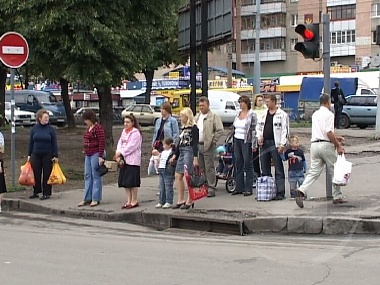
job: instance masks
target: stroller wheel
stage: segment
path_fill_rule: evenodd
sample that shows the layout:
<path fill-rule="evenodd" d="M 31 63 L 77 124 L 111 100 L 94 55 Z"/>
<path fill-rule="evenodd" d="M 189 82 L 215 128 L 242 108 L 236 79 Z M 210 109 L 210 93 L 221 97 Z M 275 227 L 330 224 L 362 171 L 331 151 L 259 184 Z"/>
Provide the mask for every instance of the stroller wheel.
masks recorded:
<path fill-rule="evenodd" d="M 228 178 L 225 185 L 226 189 L 227 192 L 230 193 L 234 192 L 236 187 L 236 185 L 235 178 L 233 177 L 229 177 L 231 178 Z"/>

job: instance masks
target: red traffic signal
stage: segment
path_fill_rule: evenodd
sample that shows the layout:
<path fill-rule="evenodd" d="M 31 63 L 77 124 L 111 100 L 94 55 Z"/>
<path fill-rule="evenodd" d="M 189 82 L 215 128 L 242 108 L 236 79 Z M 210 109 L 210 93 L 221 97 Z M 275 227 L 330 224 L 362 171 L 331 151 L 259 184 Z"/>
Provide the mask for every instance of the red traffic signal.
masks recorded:
<path fill-rule="evenodd" d="M 313 58 L 311 59 L 319 58 L 319 48 L 320 44 L 319 35 L 319 25 L 318 23 L 316 24 L 307 24 L 309 25 L 300 24 L 296 26 L 295 31 L 298 34 L 303 38 L 305 42 L 299 42 L 294 46 L 295 50 L 301 52 L 305 59 L 306 58 Z"/>

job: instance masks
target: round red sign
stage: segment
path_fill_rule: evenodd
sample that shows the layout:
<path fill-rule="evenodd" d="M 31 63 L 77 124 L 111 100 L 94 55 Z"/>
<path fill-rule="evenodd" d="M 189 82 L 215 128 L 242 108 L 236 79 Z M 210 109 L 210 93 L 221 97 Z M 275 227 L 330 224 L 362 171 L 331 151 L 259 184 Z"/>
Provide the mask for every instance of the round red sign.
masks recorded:
<path fill-rule="evenodd" d="M 25 38 L 21 34 L 14 32 L 7 32 L 1 36 L 0 41 L 0 60 L 7 66 L 11 68 L 18 68 L 22 66 L 27 61 L 29 53 L 29 49 L 28 44 Z"/>

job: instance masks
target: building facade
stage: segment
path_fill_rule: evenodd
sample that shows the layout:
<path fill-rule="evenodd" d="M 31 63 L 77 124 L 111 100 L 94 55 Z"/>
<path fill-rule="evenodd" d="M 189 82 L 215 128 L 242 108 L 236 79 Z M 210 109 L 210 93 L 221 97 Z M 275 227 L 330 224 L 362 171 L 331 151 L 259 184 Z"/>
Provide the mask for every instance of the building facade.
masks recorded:
<path fill-rule="evenodd" d="M 376 44 L 376 26 L 380 24 L 380 0 L 319 0 L 315 1 L 307 0 L 261 0 L 260 8 L 261 12 L 260 37 L 260 58 L 262 75 L 322 72 L 323 68 L 322 61 L 315 62 L 310 59 L 304 59 L 300 53 L 294 50 L 294 46 L 300 39 L 294 30 L 297 24 L 308 23 L 322 23 L 322 14 L 326 13 L 330 15 L 330 38 L 331 44 L 330 48 L 332 65 L 338 68 L 357 66 L 361 69 L 376 68 L 380 66 L 380 48 Z M 234 26 L 240 28 L 240 33 L 236 30 L 236 39 L 233 45 L 233 67 L 248 74 L 253 74 L 255 58 L 256 16 L 256 0 L 236 0 L 237 10 L 235 21 L 240 23 Z M 228 46 L 219 46 L 209 56 L 209 63 L 215 66 L 227 66 L 227 56 Z M 320 34 L 322 38 L 323 26 L 320 24 Z"/>

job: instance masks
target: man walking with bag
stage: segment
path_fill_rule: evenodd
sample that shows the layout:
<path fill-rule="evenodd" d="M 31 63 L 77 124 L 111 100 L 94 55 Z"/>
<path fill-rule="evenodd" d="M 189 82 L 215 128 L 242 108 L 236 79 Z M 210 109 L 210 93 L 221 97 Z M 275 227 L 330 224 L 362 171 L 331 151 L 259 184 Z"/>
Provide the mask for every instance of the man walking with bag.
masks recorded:
<path fill-rule="evenodd" d="M 197 126 L 199 130 L 199 140 L 198 147 L 199 151 L 198 156 L 198 162 L 201 172 L 205 173 L 207 180 L 209 188 L 208 193 L 208 197 L 215 197 L 215 189 L 216 177 L 214 161 L 215 161 L 215 150 L 216 144 L 222 135 L 224 130 L 223 125 L 221 119 L 218 115 L 211 112 L 209 106 L 209 101 L 207 97 L 199 97 L 199 106 L 200 112 L 196 115 L 195 120 Z"/>
<path fill-rule="evenodd" d="M 302 185 L 297 190 L 296 204 L 301 208 L 304 208 L 303 201 L 304 197 L 307 195 L 307 191 L 311 186 L 319 177 L 323 169 L 325 164 L 330 173 L 331 177 L 333 177 L 334 165 L 337 159 L 337 152 L 339 155 L 344 153 L 344 149 L 342 144 L 344 140 L 342 137 L 339 137 L 334 134 L 334 114 L 330 111 L 331 105 L 331 100 L 329 94 L 323 94 L 320 98 L 320 109 L 314 112 L 312 116 L 312 132 L 310 154 L 311 159 L 309 171 Z M 333 199 L 333 204 L 348 203 L 343 197 L 340 186 L 334 184 Z"/>
<path fill-rule="evenodd" d="M 283 152 L 288 140 L 289 128 L 288 115 L 277 106 L 277 98 L 275 94 L 270 94 L 265 99 L 268 109 L 261 121 L 262 123 L 257 125 L 257 132 L 258 142 L 260 146 L 261 164 L 262 176 L 272 176 L 271 171 L 271 162 L 272 160 L 275 167 L 275 181 L 277 190 L 275 200 L 281 200 L 285 199 L 285 176 L 283 163 L 280 156 Z"/>
<path fill-rule="evenodd" d="M 331 101 L 334 105 L 334 113 L 335 111 L 334 124 L 335 128 L 338 129 L 340 128 L 340 120 L 342 113 L 343 107 L 347 102 L 344 95 L 342 90 L 339 86 L 339 82 L 335 80 L 334 84 L 335 88 L 331 90 Z"/>

